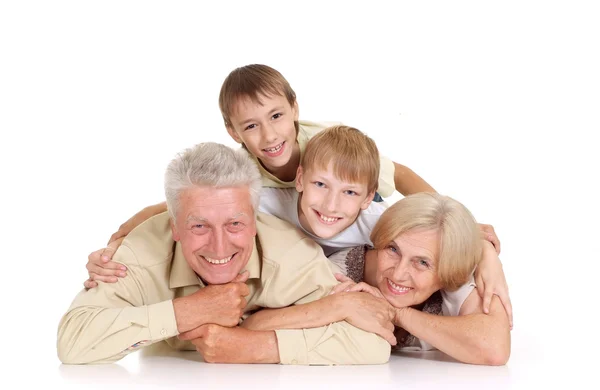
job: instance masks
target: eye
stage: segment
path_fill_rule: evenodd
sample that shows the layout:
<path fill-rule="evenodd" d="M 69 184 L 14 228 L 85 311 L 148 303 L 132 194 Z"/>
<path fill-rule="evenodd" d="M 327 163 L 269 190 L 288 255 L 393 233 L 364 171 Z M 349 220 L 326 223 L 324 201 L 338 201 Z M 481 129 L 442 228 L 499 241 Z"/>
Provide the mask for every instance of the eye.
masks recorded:
<path fill-rule="evenodd" d="M 418 267 L 424 269 L 429 269 L 430 267 L 430 266 L 429 262 L 425 259 L 416 259 L 415 262 Z"/>
<path fill-rule="evenodd" d="M 233 221 L 235 222 L 231 222 L 229 226 L 230 226 L 230 231 L 234 232 L 238 232 L 244 229 L 245 225 L 242 222 L 238 221 Z"/>
<path fill-rule="evenodd" d="M 354 196 L 358 195 L 358 193 L 352 190 L 348 190 L 344 191 L 345 194 L 350 196 Z"/>
<path fill-rule="evenodd" d="M 250 130 L 255 128 L 256 126 L 256 124 L 251 124 L 247 126 L 244 130 Z"/>
<path fill-rule="evenodd" d="M 277 113 L 273 115 L 272 118 L 272 119 L 276 119 L 280 118 L 283 114 L 281 113 Z"/>
<path fill-rule="evenodd" d="M 398 252 L 397 248 L 395 246 L 389 245 L 386 247 L 386 251 L 387 250 L 392 253 L 395 254 L 399 253 Z"/>
<path fill-rule="evenodd" d="M 319 181 L 315 181 L 314 184 L 316 187 L 321 188 L 325 187 L 325 184 L 324 183 Z"/>

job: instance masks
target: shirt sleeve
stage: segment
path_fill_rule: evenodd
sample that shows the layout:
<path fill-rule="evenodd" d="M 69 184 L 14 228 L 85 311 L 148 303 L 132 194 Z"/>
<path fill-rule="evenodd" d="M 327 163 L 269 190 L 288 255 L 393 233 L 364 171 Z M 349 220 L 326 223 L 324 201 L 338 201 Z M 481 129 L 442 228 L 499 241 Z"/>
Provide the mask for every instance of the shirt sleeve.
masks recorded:
<path fill-rule="evenodd" d="M 147 305 L 145 293 L 147 286 L 152 286 L 151 274 L 141 267 L 135 266 L 134 253 L 127 247 L 122 245 L 114 256 L 115 261 L 126 263 L 128 267 L 127 276 L 119 279 L 117 283 L 105 283 L 99 282 L 96 288 L 81 291 L 76 297 L 67 312 L 62 318 L 59 325 L 57 347 L 59 359 L 66 364 L 108 363 L 116 361 L 142 346 L 148 345 L 178 335 L 172 299 Z"/>
<path fill-rule="evenodd" d="M 394 193 L 395 189 L 395 182 L 394 178 L 395 168 L 394 164 L 392 160 L 384 156 L 380 155 L 380 172 L 378 184 L 378 188 L 377 192 L 383 197 L 389 197 Z"/>
<path fill-rule="evenodd" d="M 276 331 L 281 364 L 319 365 L 362 364 L 386 364 L 389 360 L 391 349 L 390 344 L 379 336 L 359 329 L 345 322 L 338 322 L 322 327 L 309 329 L 277 330 Z"/>
<path fill-rule="evenodd" d="M 331 365 L 336 364 L 383 364 L 389 360 L 391 345 L 379 336 L 359 329 L 343 321 L 317 328 L 288 330 L 276 330 L 281 364 Z M 304 239 L 289 248 L 289 258 L 284 262 L 278 264 L 274 275 L 270 282 L 269 293 L 266 297 L 267 301 L 261 306 L 274 308 L 311 302 L 326 296 L 338 282 L 333 276 L 331 267 L 320 246 L 309 239 Z"/>

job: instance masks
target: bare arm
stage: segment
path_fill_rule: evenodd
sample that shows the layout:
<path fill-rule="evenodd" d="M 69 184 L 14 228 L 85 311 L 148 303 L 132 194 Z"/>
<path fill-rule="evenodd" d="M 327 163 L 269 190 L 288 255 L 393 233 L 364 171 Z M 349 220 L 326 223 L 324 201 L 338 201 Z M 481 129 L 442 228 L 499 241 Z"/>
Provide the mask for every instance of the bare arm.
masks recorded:
<path fill-rule="evenodd" d="M 482 299 L 474 289 L 462 306 L 458 316 L 442 316 L 426 313 L 410 308 L 397 309 L 396 325 L 400 326 L 415 336 L 427 342 L 436 348 L 458 360 L 466 363 L 486 365 L 505 365 L 510 355 L 510 332 L 507 315 L 499 300 L 494 296 L 492 300 L 489 314 L 483 314 Z"/>
<path fill-rule="evenodd" d="M 396 190 L 405 196 L 420 192 L 425 192 L 436 193 L 435 189 L 431 186 L 423 179 L 408 167 L 394 162 L 394 181 Z"/>
<path fill-rule="evenodd" d="M 120 238 L 124 237 L 130 233 L 133 229 L 148 219 L 153 216 L 161 213 L 167 211 L 167 207 L 166 202 L 162 202 L 157 204 L 146 207 L 137 213 L 124 223 L 120 226 L 117 232 L 113 233 L 108 242 L 108 244 Z"/>

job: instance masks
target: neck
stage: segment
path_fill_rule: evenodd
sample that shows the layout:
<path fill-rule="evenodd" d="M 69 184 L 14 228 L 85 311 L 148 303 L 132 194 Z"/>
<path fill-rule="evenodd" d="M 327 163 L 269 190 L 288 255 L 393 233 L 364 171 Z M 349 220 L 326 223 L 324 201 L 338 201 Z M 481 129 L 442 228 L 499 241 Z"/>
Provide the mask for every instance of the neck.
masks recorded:
<path fill-rule="evenodd" d="M 290 159 L 284 166 L 280 167 L 269 167 L 264 165 L 261 160 L 261 165 L 270 173 L 276 177 L 280 180 L 286 182 L 291 182 L 295 180 L 298 167 L 300 163 L 300 157 L 301 157 L 299 144 L 296 141 L 292 150 L 292 154 Z"/>

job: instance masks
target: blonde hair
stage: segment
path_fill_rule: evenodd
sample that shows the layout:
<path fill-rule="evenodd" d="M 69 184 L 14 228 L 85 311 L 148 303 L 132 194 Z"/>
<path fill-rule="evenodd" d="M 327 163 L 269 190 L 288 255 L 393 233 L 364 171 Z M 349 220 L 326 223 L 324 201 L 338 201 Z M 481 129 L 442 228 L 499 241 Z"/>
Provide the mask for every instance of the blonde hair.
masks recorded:
<path fill-rule="evenodd" d="M 266 65 L 256 64 L 252 64 L 234 69 L 227 77 L 223 83 L 220 91 L 219 100 L 219 106 L 225 125 L 231 128 L 231 116 L 234 112 L 235 106 L 240 99 L 249 98 L 254 103 L 261 104 L 260 95 L 269 96 L 280 95 L 286 98 L 292 108 L 296 102 L 296 94 L 282 74 L 276 70 Z M 294 121 L 297 132 L 300 126 L 297 121 Z"/>
<path fill-rule="evenodd" d="M 333 166 L 333 172 L 338 179 L 353 183 L 366 183 L 369 193 L 377 191 L 380 167 L 379 153 L 375 142 L 365 134 L 353 127 L 339 125 L 329 127 L 323 130 L 310 139 L 302 156 L 301 165 L 306 172 L 312 169 L 328 169 L 330 162 Z"/>
<path fill-rule="evenodd" d="M 382 215 L 372 231 L 370 238 L 376 249 L 383 249 L 402 234 L 418 229 L 435 230 L 439 231 L 439 258 L 437 262 L 437 274 L 444 289 L 451 291 L 456 289 L 466 283 L 482 256 L 482 245 L 479 227 L 473 216 L 465 206 L 452 198 L 435 193 L 418 193 L 406 197 L 397 202 L 386 210 Z"/>
<path fill-rule="evenodd" d="M 233 149 L 227 146 L 213 142 L 199 143 L 191 148 L 186 149 L 175 157 L 168 166 L 165 175 L 164 187 L 168 211 L 171 218 L 175 221 L 179 206 L 181 193 L 186 189 L 201 186 L 220 188 L 225 187 L 239 187 L 244 186 L 248 187 L 253 209 L 257 210 L 262 184 L 262 177 L 255 162 L 250 157 L 247 151 L 241 148 Z"/>

